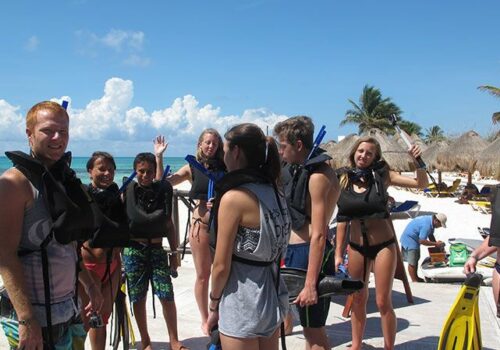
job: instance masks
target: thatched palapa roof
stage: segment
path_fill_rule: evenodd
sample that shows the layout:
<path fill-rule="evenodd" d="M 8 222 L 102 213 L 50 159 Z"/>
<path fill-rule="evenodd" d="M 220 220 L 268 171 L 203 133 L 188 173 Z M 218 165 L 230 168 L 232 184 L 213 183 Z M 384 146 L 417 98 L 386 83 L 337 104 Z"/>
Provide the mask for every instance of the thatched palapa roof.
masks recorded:
<path fill-rule="evenodd" d="M 474 171 L 478 155 L 488 146 L 488 142 L 483 139 L 474 131 L 468 131 L 455 140 L 451 142 L 447 149 L 437 155 L 437 161 L 439 166 L 443 166 L 443 170 L 453 170 L 457 169 L 470 172 Z"/>
<path fill-rule="evenodd" d="M 441 170 L 441 171 L 445 170 L 441 164 L 437 162 L 437 158 L 439 154 L 445 151 L 449 145 L 449 141 L 437 141 L 439 142 L 434 142 L 428 145 L 426 149 L 422 153 L 422 159 L 426 164 L 429 170 Z"/>
<path fill-rule="evenodd" d="M 332 162 L 335 168 L 345 167 L 346 166 L 350 166 L 349 159 L 349 154 L 354 144 L 358 140 L 359 136 L 355 134 L 350 134 L 336 144 L 329 150 L 326 151 L 332 158 Z"/>
<path fill-rule="evenodd" d="M 407 149 L 401 147 L 395 139 L 389 136 L 381 130 L 377 129 L 371 129 L 362 135 L 364 136 L 369 136 L 373 137 L 380 143 L 382 151 L 382 155 L 383 159 L 387 162 L 392 170 L 397 171 L 414 171 L 416 167 L 414 162 L 412 158 L 408 153 Z"/>
<path fill-rule="evenodd" d="M 500 180 L 500 137 L 499 137 L 481 152 L 477 159 L 476 167 L 479 171 L 481 175 L 486 176 L 492 176 L 499 180 Z"/>

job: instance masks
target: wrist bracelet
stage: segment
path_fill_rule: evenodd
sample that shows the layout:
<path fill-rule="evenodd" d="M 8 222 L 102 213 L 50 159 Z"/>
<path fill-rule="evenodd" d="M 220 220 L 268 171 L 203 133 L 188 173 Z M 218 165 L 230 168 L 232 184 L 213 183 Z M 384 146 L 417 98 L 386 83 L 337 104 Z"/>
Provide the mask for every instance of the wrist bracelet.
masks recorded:
<path fill-rule="evenodd" d="M 469 258 L 472 258 L 476 260 L 477 262 L 479 260 L 477 256 L 473 255 L 470 255 Z"/>
<path fill-rule="evenodd" d="M 213 297 L 212 293 L 210 291 L 209 296 L 210 300 L 213 301 L 218 301 L 220 300 L 222 296 L 221 296 L 218 298 Z"/>
<path fill-rule="evenodd" d="M 218 312 L 219 308 L 218 306 L 215 308 L 213 308 L 209 307 L 209 311 L 214 312 Z"/>

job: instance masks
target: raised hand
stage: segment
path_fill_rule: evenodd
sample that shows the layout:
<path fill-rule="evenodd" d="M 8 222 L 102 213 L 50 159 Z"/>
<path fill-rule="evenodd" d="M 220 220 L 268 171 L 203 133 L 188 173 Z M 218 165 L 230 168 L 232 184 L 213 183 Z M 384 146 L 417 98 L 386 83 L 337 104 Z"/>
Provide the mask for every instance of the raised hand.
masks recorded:
<path fill-rule="evenodd" d="M 162 156 L 163 154 L 166 150 L 168 146 L 168 142 L 165 141 L 165 137 L 162 135 L 158 135 L 157 137 L 153 139 L 154 147 L 154 152 L 155 156 Z"/>

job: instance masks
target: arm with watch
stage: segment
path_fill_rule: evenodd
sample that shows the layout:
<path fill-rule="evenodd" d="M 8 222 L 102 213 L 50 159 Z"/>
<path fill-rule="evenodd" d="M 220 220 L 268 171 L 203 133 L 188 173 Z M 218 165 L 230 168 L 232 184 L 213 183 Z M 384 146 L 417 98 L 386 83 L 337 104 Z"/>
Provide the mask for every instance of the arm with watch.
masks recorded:
<path fill-rule="evenodd" d="M 488 256 L 496 251 L 497 247 L 493 246 L 489 247 L 489 241 L 490 237 L 486 238 L 480 246 L 476 248 L 468 258 L 464 266 L 464 274 L 468 274 L 472 273 L 476 271 L 476 266 L 478 261 Z"/>

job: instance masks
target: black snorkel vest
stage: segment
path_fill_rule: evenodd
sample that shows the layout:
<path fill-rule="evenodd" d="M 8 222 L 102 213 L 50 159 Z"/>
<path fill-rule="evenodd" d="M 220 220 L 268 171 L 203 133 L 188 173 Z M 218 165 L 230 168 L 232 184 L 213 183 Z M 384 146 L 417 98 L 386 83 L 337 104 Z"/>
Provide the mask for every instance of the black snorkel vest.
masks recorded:
<path fill-rule="evenodd" d="M 207 196 L 208 190 L 209 179 L 206 174 L 205 174 L 190 164 L 192 183 L 191 188 L 188 195 L 190 199 L 195 200 L 207 200 Z M 209 159 L 206 163 L 206 167 L 209 172 L 214 174 L 216 178 L 220 178 L 226 172 L 226 168 L 223 162 L 222 162 L 217 159 Z"/>
<path fill-rule="evenodd" d="M 52 230 L 54 239 L 61 244 L 68 244 L 74 241 L 84 241 L 90 238 L 100 225 L 100 212 L 97 205 L 89 195 L 81 181 L 70 167 L 72 153 L 68 152 L 52 166 L 48 168 L 35 158 L 21 151 L 5 152 L 5 154 L 43 196 L 45 200 L 53 222 Z"/>
<path fill-rule="evenodd" d="M 166 237 L 168 233 L 167 230 L 167 225 L 171 217 L 173 191 L 172 187 L 168 181 L 162 181 L 158 182 L 153 182 L 150 187 L 142 187 L 134 182 L 127 187 L 126 194 L 126 210 L 129 221 L 130 237 L 138 239 L 148 239 Z"/>
<path fill-rule="evenodd" d="M 379 160 L 368 169 L 356 172 L 352 169 L 348 168 L 342 168 L 337 171 L 338 177 L 345 173 L 349 178 L 349 184 L 347 188 L 341 190 L 341 194 L 337 203 L 338 208 L 337 217 L 337 222 L 347 222 L 353 219 L 384 219 L 389 217 L 389 213 L 387 206 L 388 195 L 386 190 L 385 181 L 389 169 L 387 164 L 384 160 Z M 359 178 L 359 172 L 368 184 L 366 191 L 356 194 L 352 188 L 352 182 Z"/>
<path fill-rule="evenodd" d="M 87 191 L 94 199 L 103 215 L 101 224 L 98 229 L 92 236 L 89 241 L 89 248 L 106 248 L 125 247 L 129 245 L 130 241 L 130 235 L 127 216 L 125 211 L 125 207 L 120 197 L 119 188 L 115 182 L 105 189 L 98 189 L 89 184 Z"/>
<path fill-rule="evenodd" d="M 292 221 L 292 229 L 296 231 L 300 230 L 306 223 L 306 219 L 310 219 L 306 213 L 306 205 L 309 188 L 308 189 L 310 175 L 316 171 L 319 166 L 332 158 L 322 149 L 318 148 L 311 158 L 307 160 L 304 164 L 286 164 L 282 172 L 282 181 L 284 188 L 285 195 Z"/>

